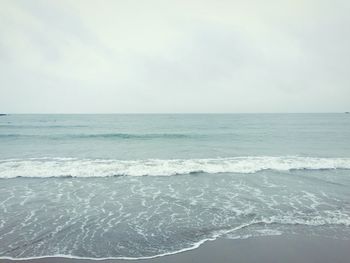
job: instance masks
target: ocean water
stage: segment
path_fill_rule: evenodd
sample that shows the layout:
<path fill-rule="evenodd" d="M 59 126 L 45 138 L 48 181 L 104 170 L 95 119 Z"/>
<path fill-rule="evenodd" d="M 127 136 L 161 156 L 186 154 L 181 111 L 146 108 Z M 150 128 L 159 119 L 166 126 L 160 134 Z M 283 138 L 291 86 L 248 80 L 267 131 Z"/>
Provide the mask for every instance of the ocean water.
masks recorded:
<path fill-rule="evenodd" d="M 324 236 L 343 239 L 350 239 L 350 116 L 346 114 L 223 114 L 175 115 L 10 115 L 0 117 L 0 258 L 35 258 L 59 255 L 69 257 L 98 259 L 109 258 L 139 259 L 171 254 L 195 248 L 206 241 L 221 237 L 234 239 L 294 233 Z"/>

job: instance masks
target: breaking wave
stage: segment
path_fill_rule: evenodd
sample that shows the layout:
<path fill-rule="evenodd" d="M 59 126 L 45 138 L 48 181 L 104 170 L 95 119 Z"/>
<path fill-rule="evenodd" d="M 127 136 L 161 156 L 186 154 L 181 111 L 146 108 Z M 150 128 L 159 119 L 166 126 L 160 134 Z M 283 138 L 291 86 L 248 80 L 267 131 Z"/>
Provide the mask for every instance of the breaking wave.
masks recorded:
<path fill-rule="evenodd" d="M 100 177 L 123 176 L 167 176 L 200 173 L 208 173 L 212 174 L 221 173 L 255 173 L 264 170 L 289 171 L 294 170 L 320 170 L 343 169 L 350 169 L 350 158 L 324 158 L 291 156 L 281 157 L 274 157 L 265 156 L 261 157 L 241 157 L 225 158 L 203 159 L 174 159 L 122 160 L 100 159 L 51 158 L 12 159 L 0 160 L 0 178 L 31 177 Z"/>

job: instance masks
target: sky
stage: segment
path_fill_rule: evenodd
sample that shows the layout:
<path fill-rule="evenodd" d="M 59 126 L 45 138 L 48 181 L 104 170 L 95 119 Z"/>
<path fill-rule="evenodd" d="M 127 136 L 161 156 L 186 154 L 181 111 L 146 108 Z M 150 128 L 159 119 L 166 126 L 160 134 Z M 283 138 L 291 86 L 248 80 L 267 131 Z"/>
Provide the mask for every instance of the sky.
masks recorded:
<path fill-rule="evenodd" d="M 350 111 L 350 0 L 230 0 L 93 0 L 50 1 L 40 0 L 0 0 L 0 113 L 239 113 L 272 112 L 337 112 Z"/>

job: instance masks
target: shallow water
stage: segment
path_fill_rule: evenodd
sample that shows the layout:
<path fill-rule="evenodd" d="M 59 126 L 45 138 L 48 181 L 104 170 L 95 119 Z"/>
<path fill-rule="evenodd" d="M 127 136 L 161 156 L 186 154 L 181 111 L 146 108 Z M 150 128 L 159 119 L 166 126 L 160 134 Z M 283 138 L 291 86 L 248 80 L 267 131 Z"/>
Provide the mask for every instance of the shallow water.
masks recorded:
<path fill-rule="evenodd" d="M 342 238 L 350 238 L 350 117 L 344 114 L 245 114 L 239 115 L 14 115 L 0 117 L 0 257 L 24 258 L 59 255 L 94 258 L 143 258 L 172 253 L 196 247 L 206 240 L 218 237 L 237 238 L 298 232 Z"/>

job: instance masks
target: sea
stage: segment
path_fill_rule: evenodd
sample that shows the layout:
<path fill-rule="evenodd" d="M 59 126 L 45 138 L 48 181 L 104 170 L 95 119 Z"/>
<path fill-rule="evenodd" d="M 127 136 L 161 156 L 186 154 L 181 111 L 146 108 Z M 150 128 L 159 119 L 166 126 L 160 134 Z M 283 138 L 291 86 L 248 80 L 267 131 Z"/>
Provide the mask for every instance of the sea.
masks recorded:
<path fill-rule="evenodd" d="M 240 239 L 262 236 L 299 234 L 344 239 L 350 239 L 350 115 L 342 113 L 323 114 L 106 114 L 8 115 L 0 117 L 0 258 L 23 259 L 58 256 L 74 258 L 105 259 L 141 259 L 163 256 L 197 248 L 206 241 L 219 238 Z"/>

